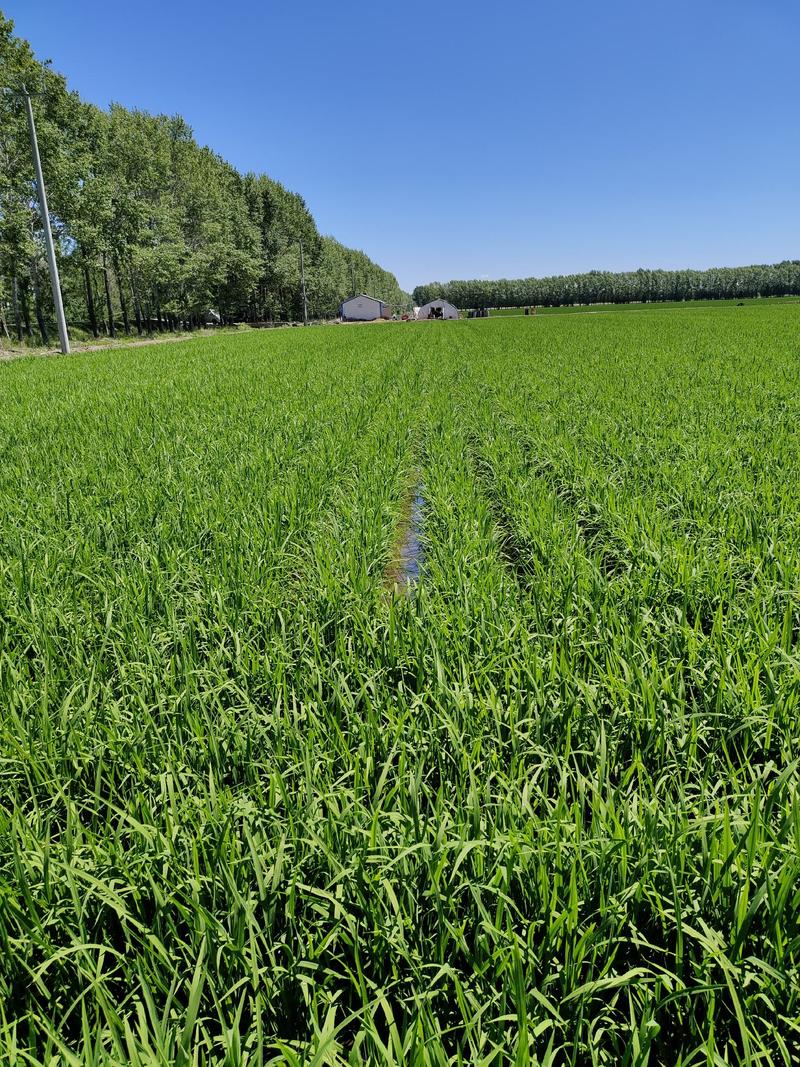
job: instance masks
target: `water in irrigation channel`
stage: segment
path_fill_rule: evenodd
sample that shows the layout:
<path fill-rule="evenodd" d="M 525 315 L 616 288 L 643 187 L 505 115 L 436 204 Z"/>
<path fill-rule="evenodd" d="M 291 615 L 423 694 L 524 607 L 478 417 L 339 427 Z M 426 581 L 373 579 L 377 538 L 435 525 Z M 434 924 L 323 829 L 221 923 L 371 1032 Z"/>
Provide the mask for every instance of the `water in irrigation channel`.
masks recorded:
<path fill-rule="evenodd" d="M 422 523 L 424 504 L 424 498 L 421 486 L 413 498 L 407 524 L 404 530 L 399 550 L 396 577 L 397 584 L 402 586 L 409 590 L 418 582 L 424 563 L 424 551 L 422 543 Z"/>

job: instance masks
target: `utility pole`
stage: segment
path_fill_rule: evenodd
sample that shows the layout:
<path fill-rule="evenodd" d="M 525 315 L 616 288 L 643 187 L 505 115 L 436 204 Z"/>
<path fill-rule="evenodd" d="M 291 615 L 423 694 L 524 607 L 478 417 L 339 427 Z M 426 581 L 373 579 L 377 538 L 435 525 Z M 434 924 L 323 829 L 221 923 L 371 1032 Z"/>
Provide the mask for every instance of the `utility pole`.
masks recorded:
<path fill-rule="evenodd" d="M 45 240 L 53 298 L 62 353 L 67 354 L 71 352 L 62 299 L 55 251 L 50 223 L 49 212 L 34 120 L 31 98 L 24 84 L 21 91 L 25 103 L 35 170 L 39 204 Z"/>
<path fill-rule="evenodd" d="M 357 295 L 356 294 L 355 269 L 354 264 L 351 260 L 351 270 L 352 284 L 353 296 Z"/>
<path fill-rule="evenodd" d="M 303 307 L 304 325 L 308 326 L 308 316 L 307 299 L 304 266 L 304 253 L 302 240 L 299 241 L 300 251 L 300 262 L 303 302 Z"/>

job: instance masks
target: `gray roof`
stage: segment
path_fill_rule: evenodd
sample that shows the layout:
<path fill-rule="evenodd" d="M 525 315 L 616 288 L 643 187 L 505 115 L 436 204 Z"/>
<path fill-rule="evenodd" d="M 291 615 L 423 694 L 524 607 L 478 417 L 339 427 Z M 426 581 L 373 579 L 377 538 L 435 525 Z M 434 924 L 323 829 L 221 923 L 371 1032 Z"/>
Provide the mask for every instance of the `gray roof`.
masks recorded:
<path fill-rule="evenodd" d="M 371 300 L 380 304 L 384 305 L 387 303 L 379 298 L 370 296 L 367 294 L 358 294 L 348 298 L 345 298 L 342 302 L 343 305 L 353 300 L 360 299 L 366 299 Z"/>

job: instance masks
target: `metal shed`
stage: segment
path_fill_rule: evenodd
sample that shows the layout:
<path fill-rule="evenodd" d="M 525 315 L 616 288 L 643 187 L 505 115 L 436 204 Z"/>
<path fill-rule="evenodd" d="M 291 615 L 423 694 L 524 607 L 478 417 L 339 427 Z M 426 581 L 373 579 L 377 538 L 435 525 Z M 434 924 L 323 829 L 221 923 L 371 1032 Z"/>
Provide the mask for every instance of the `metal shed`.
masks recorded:
<path fill-rule="evenodd" d="M 452 304 L 446 300 L 442 299 L 437 299 L 427 303 L 418 309 L 416 316 L 417 320 L 438 319 L 459 319 L 459 310 Z"/>
<path fill-rule="evenodd" d="M 363 294 L 359 294 L 342 302 L 340 309 L 341 318 L 346 321 L 372 321 L 382 318 L 391 318 L 391 307 L 380 299 Z"/>

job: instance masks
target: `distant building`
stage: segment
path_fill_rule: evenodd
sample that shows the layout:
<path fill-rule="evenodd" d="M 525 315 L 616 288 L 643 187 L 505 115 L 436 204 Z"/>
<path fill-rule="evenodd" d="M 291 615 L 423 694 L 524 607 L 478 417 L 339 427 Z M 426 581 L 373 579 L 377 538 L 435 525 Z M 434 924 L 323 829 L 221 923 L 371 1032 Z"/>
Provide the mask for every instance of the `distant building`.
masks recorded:
<path fill-rule="evenodd" d="M 419 320 L 438 319 L 459 319 L 459 310 L 451 303 L 443 299 L 436 299 L 425 304 L 417 310 L 416 317 Z"/>
<path fill-rule="evenodd" d="M 361 293 L 342 302 L 340 309 L 341 318 L 346 321 L 372 321 L 382 318 L 387 319 L 391 318 L 392 312 L 391 307 L 382 300 L 365 295 Z"/>

